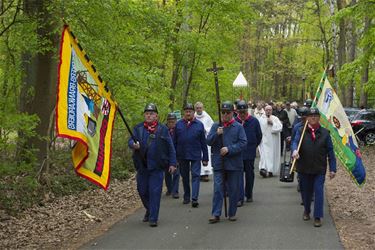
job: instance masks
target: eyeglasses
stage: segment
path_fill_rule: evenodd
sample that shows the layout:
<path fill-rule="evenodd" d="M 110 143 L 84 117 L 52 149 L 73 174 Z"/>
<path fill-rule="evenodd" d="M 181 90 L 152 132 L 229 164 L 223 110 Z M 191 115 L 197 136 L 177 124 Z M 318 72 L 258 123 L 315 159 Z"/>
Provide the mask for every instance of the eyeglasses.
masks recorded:
<path fill-rule="evenodd" d="M 230 114 L 232 112 L 230 111 L 221 111 L 222 116 L 223 115 Z"/>

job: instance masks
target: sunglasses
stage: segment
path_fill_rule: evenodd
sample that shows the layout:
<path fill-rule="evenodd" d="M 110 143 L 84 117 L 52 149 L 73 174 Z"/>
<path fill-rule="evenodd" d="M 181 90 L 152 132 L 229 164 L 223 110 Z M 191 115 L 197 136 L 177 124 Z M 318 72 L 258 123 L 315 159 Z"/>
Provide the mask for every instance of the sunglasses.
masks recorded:
<path fill-rule="evenodd" d="M 230 114 L 232 112 L 230 111 L 222 111 L 221 114 L 223 115 Z"/>

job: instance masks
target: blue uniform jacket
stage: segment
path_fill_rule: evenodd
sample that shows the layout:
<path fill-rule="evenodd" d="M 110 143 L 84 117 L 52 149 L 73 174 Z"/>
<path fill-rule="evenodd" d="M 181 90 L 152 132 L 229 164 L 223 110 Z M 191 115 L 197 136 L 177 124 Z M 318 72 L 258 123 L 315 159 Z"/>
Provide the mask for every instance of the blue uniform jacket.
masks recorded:
<path fill-rule="evenodd" d="M 255 159 L 256 155 L 256 149 L 259 145 L 261 143 L 262 137 L 262 133 L 258 119 L 252 116 L 250 116 L 250 118 L 244 122 L 243 127 L 245 131 L 247 139 L 247 146 L 243 152 L 242 153 L 243 160 Z M 237 116 L 237 121 L 241 124 L 242 124 L 242 120 L 240 120 Z"/>
<path fill-rule="evenodd" d="M 157 127 L 157 131 L 150 138 L 150 134 L 141 122 L 133 128 L 133 133 L 136 139 L 136 140 L 140 142 L 140 150 L 133 150 L 133 159 L 135 167 L 138 170 L 146 167 L 150 170 L 155 169 L 164 169 L 170 166 L 176 166 L 176 154 L 172 139 L 166 126 L 159 123 Z M 134 142 L 131 137 L 128 141 L 128 145 L 132 150 Z"/>
<path fill-rule="evenodd" d="M 243 126 L 237 122 L 235 122 L 224 129 L 223 137 L 224 147 L 228 147 L 228 153 L 224 157 L 224 170 L 232 170 L 243 171 L 243 166 L 242 151 L 246 148 L 247 144 L 247 140 L 245 132 Z M 214 170 L 222 170 L 221 162 L 222 158 L 220 154 L 220 150 L 223 146 L 222 145 L 220 136 L 217 135 L 217 129 L 219 125 L 218 123 L 214 123 L 207 137 L 207 144 L 211 146 L 212 158 L 212 165 Z"/>
<path fill-rule="evenodd" d="M 198 119 L 194 119 L 188 127 L 183 119 L 180 119 L 176 124 L 174 136 L 174 142 L 176 149 L 177 159 L 182 160 L 197 160 L 208 161 L 208 150 L 206 142 L 204 126 Z"/>
<path fill-rule="evenodd" d="M 292 129 L 291 140 L 292 141 L 293 141 L 295 136 L 297 132 L 302 126 L 303 129 L 304 123 L 303 124 L 302 120 L 300 121 L 299 122 L 294 124 Z"/>

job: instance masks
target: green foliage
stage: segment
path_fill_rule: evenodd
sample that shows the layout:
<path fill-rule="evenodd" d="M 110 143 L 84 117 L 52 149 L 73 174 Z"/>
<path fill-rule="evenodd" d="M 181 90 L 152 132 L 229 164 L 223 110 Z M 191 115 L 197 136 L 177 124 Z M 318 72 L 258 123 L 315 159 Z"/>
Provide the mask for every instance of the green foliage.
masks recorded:
<path fill-rule="evenodd" d="M 143 109 L 146 103 L 153 102 L 158 105 L 160 122 L 164 122 L 168 112 L 181 108 L 185 97 L 190 102 L 203 101 L 207 111 L 216 119 L 216 105 L 213 75 L 205 71 L 216 61 L 219 66 L 224 66 L 225 70 L 218 73 L 222 100 L 230 100 L 238 98 L 241 91 L 246 99 L 283 101 L 304 99 L 303 92 L 314 94 L 324 68 L 333 61 L 331 21 L 338 23 L 343 19 L 356 25 L 356 34 L 358 38 L 355 60 L 344 65 L 338 73 L 340 85 L 349 86 L 353 80 L 357 89 L 363 87 L 368 96 L 374 98 L 375 90 L 374 56 L 375 52 L 374 5 L 372 0 L 357 1 L 355 5 L 344 8 L 332 19 L 327 5 L 324 0 L 209 0 L 205 1 L 171 0 L 119 1 L 115 0 L 97 1 L 71 1 L 58 0 L 49 2 L 46 10 L 51 18 L 47 22 L 55 24 L 52 34 L 60 35 L 63 23 L 60 16 L 68 23 L 111 91 L 130 125 L 134 126 L 143 119 Z M 0 199 L 7 209 L 21 208 L 38 200 L 41 193 L 51 191 L 59 195 L 70 194 L 95 187 L 75 175 L 72 165 L 69 145 L 52 143 L 49 170 L 38 182 L 40 166 L 36 166 L 33 161 L 26 163 L 19 160 L 22 154 L 32 159 L 38 149 L 21 147 L 28 138 L 38 136 L 35 132 L 40 120 L 36 115 L 20 112 L 26 75 L 32 77 L 37 72 L 25 72 L 24 67 L 32 55 L 56 49 L 46 38 L 48 34 L 39 34 L 43 23 L 42 16 L 28 16 L 26 10 L 18 15 L 14 24 L 0 36 L 0 145 L 1 173 L 0 185 L 6 188 Z M 118 117 L 114 127 L 111 178 L 124 179 L 134 172 L 127 140 L 129 136 L 122 121 Z M 233 89 L 232 83 L 241 69 L 251 86 L 243 89 Z M 0 15 L 4 21 L 0 26 L 0 31 L 14 17 L 17 1 L 13 1 L 10 10 Z M 21 188 L 33 190 L 24 201 L 12 205 L 11 195 L 20 193 Z M 361 84 L 363 73 L 369 67 L 369 80 Z M 25 96 L 33 96 L 41 90 L 30 88 Z M 368 18 L 371 24 L 365 30 L 365 22 Z M 38 109 L 53 107 L 34 107 Z"/>

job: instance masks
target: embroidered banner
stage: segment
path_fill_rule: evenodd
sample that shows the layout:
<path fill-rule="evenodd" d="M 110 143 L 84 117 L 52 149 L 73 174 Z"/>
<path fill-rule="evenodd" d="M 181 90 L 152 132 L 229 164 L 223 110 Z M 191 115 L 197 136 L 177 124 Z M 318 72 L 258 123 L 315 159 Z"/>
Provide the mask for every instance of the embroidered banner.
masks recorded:
<path fill-rule="evenodd" d="M 77 174 L 89 180 L 107 190 L 109 184 L 110 172 L 111 148 L 112 133 L 116 110 L 116 103 L 112 100 L 110 92 L 105 89 L 105 85 L 92 63 L 68 27 L 64 26 L 61 40 L 57 98 L 56 113 L 56 127 L 58 136 L 68 138 L 74 141 L 72 151 L 73 164 Z"/>

